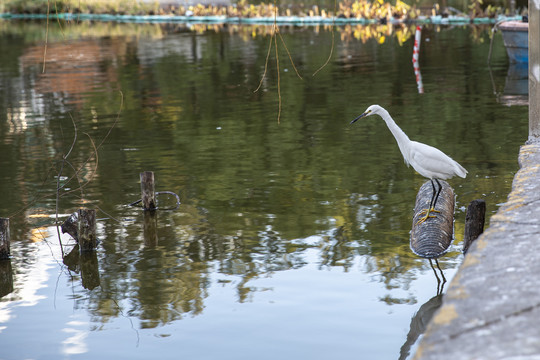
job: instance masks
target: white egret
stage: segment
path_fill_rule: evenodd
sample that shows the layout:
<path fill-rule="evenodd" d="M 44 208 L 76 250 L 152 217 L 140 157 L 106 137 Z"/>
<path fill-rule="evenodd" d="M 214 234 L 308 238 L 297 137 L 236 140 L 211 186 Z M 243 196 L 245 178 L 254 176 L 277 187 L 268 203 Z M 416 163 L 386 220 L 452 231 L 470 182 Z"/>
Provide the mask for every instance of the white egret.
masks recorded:
<path fill-rule="evenodd" d="M 426 214 L 418 220 L 417 224 L 422 223 L 431 217 L 437 217 L 433 215 L 429 213 L 440 212 L 435 209 L 437 200 L 442 189 L 441 183 L 437 180 L 445 180 L 451 178 L 456 175 L 460 177 L 465 178 L 468 171 L 458 163 L 438 149 L 425 144 L 410 140 L 408 136 L 402 131 L 389 114 L 387 110 L 378 105 L 370 105 L 366 111 L 352 121 L 351 124 L 364 117 L 374 115 L 380 115 L 395 138 L 407 166 L 411 165 L 420 175 L 430 179 L 433 190 L 433 194 L 428 208 L 421 211 Z M 438 185 L 438 190 L 435 189 L 434 180 Z"/>

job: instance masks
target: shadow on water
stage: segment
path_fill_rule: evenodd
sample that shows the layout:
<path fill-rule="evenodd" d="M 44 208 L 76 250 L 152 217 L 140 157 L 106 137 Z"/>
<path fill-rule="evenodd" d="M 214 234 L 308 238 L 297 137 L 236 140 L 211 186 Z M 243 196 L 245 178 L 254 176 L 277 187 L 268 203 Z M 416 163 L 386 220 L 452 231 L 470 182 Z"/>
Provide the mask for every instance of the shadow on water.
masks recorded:
<path fill-rule="evenodd" d="M 84 289 L 92 290 L 100 286 L 100 281 L 98 260 L 96 252 L 86 252 L 80 253 L 79 246 L 77 243 L 73 248 L 64 258 L 63 261 L 69 270 L 81 275 L 81 283 Z"/>
<path fill-rule="evenodd" d="M 13 283 L 13 278 L 11 260 L 0 260 L 0 298 L 1 298 L 9 294 L 14 290 Z"/>

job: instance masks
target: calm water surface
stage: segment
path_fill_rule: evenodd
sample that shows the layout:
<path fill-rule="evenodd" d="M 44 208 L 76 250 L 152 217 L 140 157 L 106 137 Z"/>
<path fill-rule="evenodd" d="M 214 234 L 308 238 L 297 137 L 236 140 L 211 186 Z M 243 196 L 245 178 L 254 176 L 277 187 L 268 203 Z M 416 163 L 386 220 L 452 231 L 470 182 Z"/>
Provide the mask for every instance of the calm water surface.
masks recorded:
<path fill-rule="evenodd" d="M 485 199 L 490 216 L 506 198 L 516 169 L 518 148 L 527 138 L 527 106 L 507 106 L 508 96 L 519 97 L 526 76 L 509 67 L 500 37 L 496 39 L 491 67 L 486 66 L 490 28 L 424 27 L 420 57 L 424 93 L 419 93 L 412 66 L 413 28 L 343 27 L 334 32 L 335 47 L 329 65 L 313 76 L 329 55 L 333 36 L 329 29 L 282 27 L 281 33 L 302 80 L 298 78 L 279 37 L 279 78 L 273 47 L 263 81 L 271 28 L 95 23 L 51 24 L 43 73 L 45 23 L 0 21 L 0 189 L 3 195 L 0 216 L 11 218 L 12 259 L 1 264 L 0 341 L 3 359 L 46 359 L 145 358 L 240 359 L 407 358 L 426 324 L 422 323 L 440 304 L 437 281 L 427 261 L 411 254 L 409 236 L 416 193 L 425 180 L 406 167 L 392 136 L 380 118 L 369 118 L 350 126 L 348 122 L 375 102 L 387 108 L 410 138 L 439 147 L 469 170 L 467 179 L 450 179 L 457 195 L 454 244 L 440 262 L 447 278 L 451 279 L 462 260 L 461 249 L 466 205 L 474 199 Z M 98 235 L 100 242 L 96 256 L 79 257 L 74 241 L 55 228 L 56 211 L 61 220 L 81 206 L 98 209 Z M 175 211 L 157 211 L 153 232 L 139 208 L 126 206 L 140 197 L 139 172 L 154 170 L 157 190 L 179 193 L 182 204 Z M 161 206 L 174 205 L 174 199 L 159 196 Z M 283 107 L 278 120 L 278 83 Z"/>

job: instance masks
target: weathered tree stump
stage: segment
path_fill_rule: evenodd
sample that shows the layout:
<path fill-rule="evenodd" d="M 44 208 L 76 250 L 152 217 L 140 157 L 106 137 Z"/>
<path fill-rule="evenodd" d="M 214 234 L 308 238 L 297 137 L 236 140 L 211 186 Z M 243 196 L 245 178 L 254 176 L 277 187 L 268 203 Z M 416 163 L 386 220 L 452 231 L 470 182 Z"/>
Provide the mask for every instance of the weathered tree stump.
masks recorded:
<path fill-rule="evenodd" d="M 0 260 L 9 259 L 10 255 L 10 239 L 9 222 L 9 218 L 0 218 Z"/>
<path fill-rule="evenodd" d="M 157 204 L 155 194 L 155 190 L 154 173 L 150 171 L 146 171 L 141 173 L 140 172 L 141 191 L 141 195 L 143 210 L 148 210 L 152 211 L 157 208 Z"/>
<path fill-rule="evenodd" d="M 472 243 L 477 239 L 479 235 L 483 233 L 485 220 L 486 204 L 484 200 L 478 199 L 472 201 L 469 205 L 467 209 L 465 221 L 465 231 L 463 245 L 463 253 L 465 254 Z"/>
<path fill-rule="evenodd" d="M 431 213 L 437 217 L 427 219 L 424 223 L 417 224 L 418 220 L 426 213 L 421 211 L 428 208 L 433 194 L 433 189 L 430 181 L 425 182 L 421 187 L 417 195 L 411 232 L 410 243 L 411 250 L 417 255 L 424 258 L 435 259 L 444 254 L 447 250 L 453 238 L 453 225 L 455 200 L 453 190 L 447 182 L 439 180 L 442 187 L 435 209 L 441 212 Z"/>
<path fill-rule="evenodd" d="M 78 214 L 79 219 L 78 226 L 78 234 L 80 249 L 81 253 L 89 251 L 93 251 L 97 248 L 96 225 L 96 211 L 91 209 L 79 209 Z"/>
<path fill-rule="evenodd" d="M 62 233 L 68 233 L 72 238 L 78 242 L 78 231 L 79 223 L 78 218 L 79 220 L 79 214 L 78 212 L 74 212 L 68 217 L 61 226 Z"/>

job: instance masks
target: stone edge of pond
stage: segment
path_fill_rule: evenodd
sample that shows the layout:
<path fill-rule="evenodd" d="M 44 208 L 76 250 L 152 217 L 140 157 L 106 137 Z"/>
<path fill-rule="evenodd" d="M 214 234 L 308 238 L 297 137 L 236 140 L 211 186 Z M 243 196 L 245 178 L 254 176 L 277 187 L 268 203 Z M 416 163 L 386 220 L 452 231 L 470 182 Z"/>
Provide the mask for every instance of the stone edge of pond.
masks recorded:
<path fill-rule="evenodd" d="M 428 325 L 424 336 L 420 342 L 413 359 L 485 359 L 520 358 L 540 353 L 540 327 L 537 320 L 540 316 L 540 243 L 540 141 L 522 145 L 519 155 L 520 168 L 513 179 L 512 188 L 507 200 L 491 218 L 489 228 L 473 243 L 445 294 L 441 308 L 436 312 Z"/>
<path fill-rule="evenodd" d="M 379 20 L 360 18 L 337 18 L 317 16 L 308 16 L 304 17 L 292 16 L 263 17 L 245 18 L 221 16 L 195 16 L 173 15 L 124 15 L 102 14 L 90 14 L 86 13 L 80 14 L 69 13 L 49 14 L 22 14 L 0 13 L 0 19 L 21 19 L 25 20 L 40 19 L 60 19 L 68 21 L 82 20 L 99 21 L 134 22 L 177 23 L 222 23 L 245 24 L 273 24 L 274 22 L 285 25 L 299 25 L 322 24 L 330 25 L 353 24 L 365 25 L 368 24 L 378 24 Z M 458 16 L 452 16 L 444 17 L 438 15 L 434 16 L 426 16 L 411 20 L 390 19 L 388 22 L 394 24 L 406 23 L 423 24 L 450 25 L 473 24 L 494 24 L 501 21 L 508 20 L 521 20 L 522 16 L 506 16 L 500 15 L 494 18 L 473 18 Z"/>

